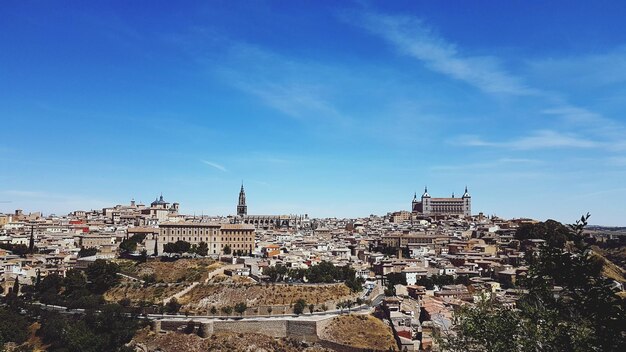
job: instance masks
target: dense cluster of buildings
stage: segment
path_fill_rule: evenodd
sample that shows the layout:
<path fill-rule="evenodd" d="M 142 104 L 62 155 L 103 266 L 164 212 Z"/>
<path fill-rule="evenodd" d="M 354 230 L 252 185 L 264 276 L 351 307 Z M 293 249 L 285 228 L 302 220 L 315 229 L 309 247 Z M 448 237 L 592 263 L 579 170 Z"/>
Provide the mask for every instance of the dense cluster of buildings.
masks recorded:
<path fill-rule="evenodd" d="M 395 288 L 395 295 L 384 300 L 383 305 L 403 346 L 410 350 L 426 348 L 434 343 L 433 336 L 436 330 L 450 328 L 453 309 L 489 297 L 513 308 L 519 293 L 515 286 L 516 280 L 527 273 L 524 264 L 524 248 L 540 245 L 541 240 L 531 240 L 522 244 L 513 237 L 519 225 L 534 222 L 528 219 L 505 220 L 494 216 L 475 215 L 471 214 L 471 197 L 466 189 L 461 198 L 432 198 L 426 188 L 419 201 L 415 195 L 409 211 L 392 212 L 385 215 L 353 219 L 327 218 L 310 220 L 308 216 L 280 215 L 248 215 L 245 192 L 242 184 L 235 216 L 226 217 L 188 216 L 179 213 L 179 203 L 167 203 L 161 195 L 148 206 L 134 203 L 89 211 L 76 211 L 65 216 L 44 216 L 39 213 L 24 214 L 21 210 L 0 215 L 0 248 L 0 271 L 0 279 L 6 293 L 15 281 L 30 282 L 37 274 L 64 273 L 68 268 L 84 266 L 91 258 L 77 258 L 80 248 L 97 248 L 96 258 L 113 258 L 119 255 L 119 243 L 137 234 L 143 235 L 136 252 L 145 251 L 150 255 L 167 255 L 163 250 L 165 244 L 183 241 L 198 245 L 203 242 L 208 246 L 208 256 L 224 256 L 226 247 L 241 254 L 232 261 L 246 264 L 236 273 L 261 281 L 267 280 L 266 269 L 279 264 L 291 268 L 308 268 L 326 260 L 337 266 L 351 266 L 364 281 L 366 288 L 385 287 L 390 276 L 402 278 Z M 38 250 L 37 254 L 20 255 L 16 249 L 27 247 L 32 239 Z"/>

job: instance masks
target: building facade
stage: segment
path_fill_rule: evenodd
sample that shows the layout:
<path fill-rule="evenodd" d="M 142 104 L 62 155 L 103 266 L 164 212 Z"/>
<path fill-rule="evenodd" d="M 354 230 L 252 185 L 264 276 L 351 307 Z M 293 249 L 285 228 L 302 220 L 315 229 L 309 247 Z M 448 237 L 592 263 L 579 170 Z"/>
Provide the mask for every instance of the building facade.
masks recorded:
<path fill-rule="evenodd" d="M 210 254 L 222 254 L 225 247 L 230 247 L 232 251 L 242 251 L 247 253 L 254 250 L 256 233 L 254 226 L 243 224 L 205 223 L 199 222 L 176 222 L 172 223 L 163 223 L 159 225 L 159 235 L 157 239 L 157 254 L 162 254 L 165 243 L 174 243 L 178 241 L 183 241 L 198 245 L 201 241 L 207 243 Z"/>
<path fill-rule="evenodd" d="M 237 209 L 237 216 L 232 222 L 247 225 L 251 225 L 255 228 L 264 229 L 289 228 L 309 228 L 310 226 L 308 215 L 248 215 L 245 192 L 243 182 L 239 194 Z"/>
<path fill-rule="evenodd" d="M 421 197 L 421 200 L 418 200 L 415 193 L 412 203 L 412 213 L 425 216 L 454 216 L 467 217 L 471 216 L 471 197 L 466 187 L 463 196 L 460 198 L 456 198 L 453 193 L 450 198 L 434 198 L 429 195 L 427 187 Z"/>

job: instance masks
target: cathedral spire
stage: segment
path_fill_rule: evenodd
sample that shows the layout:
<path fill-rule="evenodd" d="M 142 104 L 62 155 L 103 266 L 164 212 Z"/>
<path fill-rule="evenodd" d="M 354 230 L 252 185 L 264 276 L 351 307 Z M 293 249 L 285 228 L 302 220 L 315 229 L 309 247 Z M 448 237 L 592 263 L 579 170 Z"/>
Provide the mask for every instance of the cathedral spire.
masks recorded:
<path fill-rule="evenodd" d="M 245 192 L 243 183 L 243 179 L 242 182 L 240 191 L 237 209 L 237 215 L 239 216 L 243 216 L 247 215 L 247 209 Z"/>

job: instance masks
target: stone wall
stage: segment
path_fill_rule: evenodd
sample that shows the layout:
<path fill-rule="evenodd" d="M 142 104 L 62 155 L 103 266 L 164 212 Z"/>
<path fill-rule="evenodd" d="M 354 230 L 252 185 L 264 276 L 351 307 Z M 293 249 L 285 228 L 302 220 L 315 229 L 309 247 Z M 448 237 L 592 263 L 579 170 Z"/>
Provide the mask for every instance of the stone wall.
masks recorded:
<path fill-rule="evenodd" d="M 256 333 L 278 338 L 287 337 L 287 320 L 255 321 L 246 320 L 232 321 L 228 321 L 213 321 L 213 332 L 225 332 L 248 333 Z"/>
<path fill-rule="evenodd" d="M 299 340 L 310 342 L 314 342 L 318 341 L 317 328 L 317 321 L 303 321 L 287 320 L 287 337 L 293 338 Z"/>
<path fill-rule="evenodd" d="M 302 341 L 313 342 L 324 342 L 319 339 L 317 332 L 319 323 L 328 319 L 320 321 L 290 320 L 292 319 L 278 320 L 255 321 L 249 320 L 227 320 L 195 321 L 190 319 L 189 321 L 177 321 L 157 320 L 152 322 L 152 327 L 154 331 L 182 331 L 191 321 L 194 324 L 196 333 L 200 336 L 206 338 L 218 332 L 247 333 L 255 333 L 278 338 L 282 338 L 287 337 Z M 342 346 L 341 351 L 351 352 L 360 350 L 337 344 L 330 341 L 325 341 L 329 347 L 332 345 Z"/>

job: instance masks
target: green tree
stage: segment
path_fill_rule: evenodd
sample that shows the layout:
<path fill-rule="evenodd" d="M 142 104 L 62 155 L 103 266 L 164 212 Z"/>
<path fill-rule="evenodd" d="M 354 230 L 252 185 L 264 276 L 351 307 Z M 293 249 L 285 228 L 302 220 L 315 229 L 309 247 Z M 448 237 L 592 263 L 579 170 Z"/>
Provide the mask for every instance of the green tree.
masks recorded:
<path fill-rule="evenodd" d="M 43 312 L 40 318 L 41 326 L 37 333 L 42 339 L 45 344 L 49 345 L 46 351 L 57 352 L 69 352 L 88 351 L 92 352 L 117 351 L 123 350 L 123 346 L 130 341 L 140 325 L 138 321 L 132 317 L 127 316 L 119 305 L 113 304 L 101 306 L 99 311 L 87 311 L 84 316 L 78 318 L 70 316 L 63 316 L 55 312 Z"/>
<path fill-rule="evenodd" d="M 223 253 L 226 255 L 230 255 L 231 253 L 231 247 L 229 245 L 225 245 L 223 248 Z"/>
<path fill-rule="evenodd" d="M 12 290 L 11 294 L 15 297 L 16 297 L 19 295 L 20 289 L 19 276 L 16 276 Z"/>
<path fill-rule="evenodd" d="M 133 253 L 136 251 L 137 247 L 137 242 L 134 241 L 130 239 L 125 239 L 120 243 L 119 248 L 121 252 L 126 253 Z"/>
<path fill-rule="evenodd" d="M 237 303 L 234 308 L 235 312 L 236 312 L 241 315 L 246 312 L 247 308 L 248 308 L 246 303 L 242 302 L 241 303 Z"/>
<path fill-rule="evenodd" d="M 294 314 L 299 315 L 303 313 L 306 306 L 306 301 L 303 299 L 298 299 L 294 305 L 293 308 Z"/>
<path fill-rule="evenodd" d="M 143 275 L 141 279 L 146 283 L 149 284 L 153 284 L 157 282 L 157 277 L 155 273 L 151 273 L 149 274 Z"/>
<path fill-rule="evenodd" d="M 97 248 L 91 247 L 89 248 L 81 248 L 78 253 L 78 257 L 80 258 L 92 256 L 96 255 L 98 251 Z"/>
<path fill-rule="evenodd" d="M 461 310 L 458 316 L 454 334 L 443 335 L 440 343 L 449 351 L 576 351 L 626 351 L 626 336 L 623 331 L 626 324 L 626 302 L 611 290 L 612 281 L 602 276 L 603 265 L 585 242 L 584 230 L 588 219 L 587 214 L 568 229 L 564 243 L 558 240 L 563 233 L 562 227 L 552 224 L 541 235 L 545 238 L 554 238 L 537 251 L 527 253 L 529 271 L 526 279 L 520 283 L 528 291 L 517 301 L 517 311 L 505 309 L 495 303 L 485 304 Z M 555 286 L 562 287 L 557 295 L 554 290 Z"/>
<path fill-rule="evenodd" d="M 225 306 L 221 308 L 222 312 L 227 315 L 228 315 L 232 314 L 233 308 L 234 307 L 229 306 Z"/>
<path fill-rule="evenodd" d="M 164 246 L 164 252 L 171 253 L 177 253 L 179 254 L 186 253 L 190 252 L 191 248 L 191 244 L 190 243 L 185 241 L 180 240 L 173 243 L 166 243 Z"/>
<path fill-rule="evenodd" d="M 119 272 L 119 268 L 117 264 L 100 259 L 98 259 L 87 267 L 86 272 L 87 278 L 89 283 L 88 286 L 91 291 L 97 294 L 101 294 L 105 292 L 110 288 L 116 285 L 120 280 L 117 274 Z"/>
<path fill-rule="evenodd" d="M 87 286 L 87 281 L 83 272 L 77 269 L 71 269 L 66 272 L 66 276 L 63 280 L 63 285 L 65 288 L 65 294 L 67 295 L 85 290 Z"/>
<path fill-rule="evenodd" d="M 442 351 L 465 352 L 481 352 L 520 351 L 519 346 L 523 338 L 519 327 L 520 317 L 512 310 L 505 309 L 488 301 L 484 301 L 475 307 L 468 308 L 462 307 L 455 317 L 455 334 L 449 334 L 440 343 Z"/>
<path fill-rule="evenodd" d="M 24 244 L 15 244 L 15 245 L 8 243 L 4 244 L 0 244 L 0 248 L 10 251 L 14 254 L 17 255 L 24 257 L 25 255 L 29 253 L 29 247 Z"/>
<path fill-rule="evenodd" d="M 308 309 L 311 315 L 314 312 L 315 306 L 314 304 L 309 304 Z"/>
<path fill-rule="evenodd" d="M 554 220 L 547 220 L 547 221 L 534 224 L 524 224 L 518 228 L 515 234 L 515 239 L 522 241 L 529 239 L 542 239 L 546 241 L 549 246 L 562 248 L 570 235 L 570 228 Z"/>
<path fill-rule="evenodd" d="M 199 243 L 197 248 L 196 253 L 201 256 L 207 256 L 209 251 L 208 244 L 205 242 L 203 241 Z"/>
<path fill-rule="evenodd" d="M 30 254 L 35 253 L 35 247 L 34 232 L 34 228 L 35 227 L 31 226 L 31 232 L 29 240 L 29 245 L 28 250 Z"/>
<path fill-rule="evenodd" d="M 350 278 L 345 281 L 345 285 L 348 286 L 353 293 L 359 292 L 363 290 L 363 285 L 364 281 L 362 278 L 354 276 L 355 277 Z"/>
<path fill-rule="evenodd" d="M 166 312 L 171 314 L 175 314 L 179 312 L 182 306 L 178 301 L 176 298 L 172 298 L 167 302 L 165 306 L 165 310 Z"/>
<path fill-rule="evenodd" d="M 63 279 L 60 275 L 56 274 L 50 274 L 43 278 L 38 285 L 37 289 L 40 293 L 49 292 L 56 294 L 59 292 L 62 287 L 63 283 Z"/>
<path fill-rule="evenodd" d="M 164 244 L 163 249 L 164 252 L 167 253 L 177 253 L 177 249 L 175 245 L 175 243 L 170 243 L 172 242 Z"/>
<path fill-rule="evenodd" d="M 27 339 L 29 323 L 27 319 L 16 311 L 7 307 L 0 307 L 0 350 L 2 350 L 3 344 L 9 342 L 13 342 L 17 344 L 21 344 Z"/>

